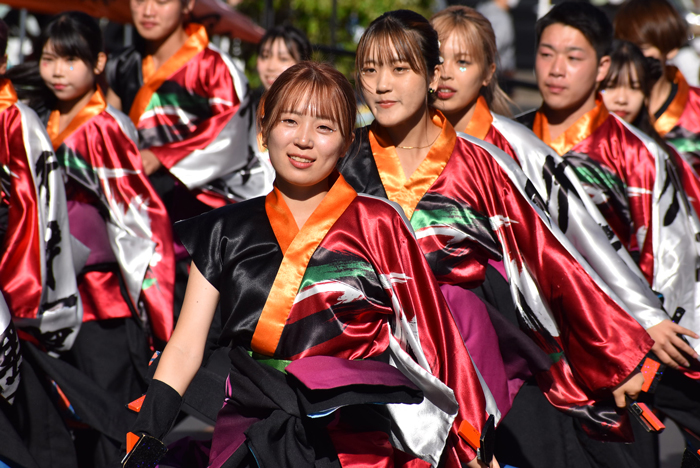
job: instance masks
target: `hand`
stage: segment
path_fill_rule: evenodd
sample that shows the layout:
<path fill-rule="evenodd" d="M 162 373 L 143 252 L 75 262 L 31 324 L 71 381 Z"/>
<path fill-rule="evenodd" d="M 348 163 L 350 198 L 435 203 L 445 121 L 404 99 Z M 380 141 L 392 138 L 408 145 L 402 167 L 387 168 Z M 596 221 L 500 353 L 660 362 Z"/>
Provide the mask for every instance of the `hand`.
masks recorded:
<path fill-rule="evenodd" d="M 496 459 L 494 455 L 491 462 L 488 466 L 476 458 L 476 457 L 466 464 L 467 467 L 472 468 L 500 468 L 500 466 Z"/>
<path fill-rule="evenodd" d="M 644 376 L 638 371 L 636 370 L 631 374 L 619 385 L 613 389 L 613 394 L 616 406 L 620 408 L 626 407 L 626 401 L 625 396 L 628 396 L 635 401 L 642 390 L 642 387 L 644 383 Z"/>
<path fill-rule="evenodd" d="M 658 324 L 647 329 L 648 334 L 651 336 L 655 343 L 652 350 L 659 358 L 663 363 L 674 369 L 678 369 L 680 366 L 689 367 L 691 363 L 680 353 L 682 352 L 696 359 L 698 358 L 698 354 L 686 343 L 677 334 L 686 335 L 698 339 L 697 334 L 667 319 Z"/>
<path fill-rule="evenodd" d="M 147 149 L 142 149 L 144 150 L 140 150 L 144 171 L 147 176 L 152 174 L 162 167 L 162 163 L 160 161 L 153 152 Z"/>

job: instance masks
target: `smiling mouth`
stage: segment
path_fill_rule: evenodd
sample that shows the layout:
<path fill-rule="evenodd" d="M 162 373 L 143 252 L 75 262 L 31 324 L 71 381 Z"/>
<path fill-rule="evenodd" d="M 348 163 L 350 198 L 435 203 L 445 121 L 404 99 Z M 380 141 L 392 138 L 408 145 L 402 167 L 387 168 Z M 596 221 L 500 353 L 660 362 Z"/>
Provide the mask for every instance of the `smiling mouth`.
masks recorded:
<path fill-rule="evenodd" d="M 456 90 L 449 88 L 438 88 L 437 93 L 437 98 L 440 99 L 448 99 L 456 94 Z"/>
<path fill-rule="evenodd" d="M 311 163 L 315 161 L 311 159 L 310 159 L 295 155 L 289 155 L 289 158 L 295 161 L 302 163 Z"/>

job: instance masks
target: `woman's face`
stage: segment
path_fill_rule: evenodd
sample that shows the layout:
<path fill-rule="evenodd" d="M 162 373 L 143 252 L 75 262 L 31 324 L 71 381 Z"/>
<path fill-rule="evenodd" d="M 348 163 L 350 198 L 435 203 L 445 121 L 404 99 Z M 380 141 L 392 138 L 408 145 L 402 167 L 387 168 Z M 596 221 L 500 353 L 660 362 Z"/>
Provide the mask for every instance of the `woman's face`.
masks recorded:
<path fill-rule="evenodd" d="M 440 79 L 437 91 L 437 99 L 434 106 L 447 115 L 461 111 L 475 103 L 479 95 L 481 88 L 488 85 L 493 74 L 492 69 L 485 78 L 482 64 L 475 61 L 473 54 L 466 50 L 458 39 L 457 34 L 453 33 L 441 44 L 441 54 L 444 61 L 440 68 Z"/>
<path fill-rule="evenodd" d="M 284 184 L 296 187 L 311 187 L 324 182 L 334 169 L 339 158 L 343 156 L 346 145 L 337 123 L 327 118 L 312 115 L 308 111 L 312 106 L 310 108 L 280 113 L 279 120 L 272 128 L 268 136 L 267 143 L 271 162 L 276 172 L 278 186 Z"/>
<path fill-rule="evenodd" d="M 183 19 L 192 9 L 194 2 L 191 0 L 184 2 L 181 0 L 130 0 L 130 6 L 135 27 L 140 35 L 147 41 L 160 41 L 169 37 L 175 31 L 182 26 Z"/>
<path fill-rule="evenodd" d="M 423 116 L 427 110 L 427 98 L 428 88 L 425 77 L 412 69 L 409 63 L 398 60 L 398 54 L 394 53 L 395 61 L 380 64 L 378 59 L 372 56 L 368 57 L 361 68 L 362 93 L 365 101 L 379 124 L 386 128 L 401 126 Z M 436 89 L 439 78 L 437 68 L 430 87 Z"/>
<path fill-rule="evenodd" d="M 268 90 L 280 74 L 287 69 L 297 63 L 296 60 L 288 49 L 282 38 L 277 38 L 267 43 L 263 46 L 257 59 L 256 66 L 258 74 L 265 90 Z"/>
<path fill-rule="evenodd" d="M 627 122 L 632 123 L 638 116 L 646 100 L 645 96 L 641 88 L 636 70 L 632 67 L 627 66 L 621 70 L 615 87 L 609 87 L 602 90 L 602 96 L 605 104 L 609 111 L 614 113 Z"/>
<path fill-rule="evenodd" d="M 90 66 L 80 59 L 75 57 L 63 57 L 58 55 L 54 49 L 50 39 L 44 46 L 40 59 L 40 75 L 47 86 L 56 96 L 61 101 L 72 101 L 82 97 L 94 88 L 96 70 L 91 69 Z"/>

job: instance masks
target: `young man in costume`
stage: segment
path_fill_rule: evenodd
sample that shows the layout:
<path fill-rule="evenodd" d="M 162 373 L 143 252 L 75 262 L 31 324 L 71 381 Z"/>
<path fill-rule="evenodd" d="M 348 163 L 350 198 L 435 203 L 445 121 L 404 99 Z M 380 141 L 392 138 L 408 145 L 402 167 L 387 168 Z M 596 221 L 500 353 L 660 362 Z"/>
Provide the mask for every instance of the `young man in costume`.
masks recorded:
<path fill-rule="evenodd" d="M 558 5 L 537 23 L 538 48 L 535 67 L 538 85 L 543 97 L 543 107 L 519 118 L 558 153 L 574 170 L 614 233 L 637 262 L 651 288 L 662 296 L 665 308 L 673 321 L 666 319 L 647 329 L 657 344 L 656 352 L 666 352 L 673 361 L 669 365 L 692 379 L 698 377 L 697 349 L 700 342 L 695 332 L 698 328 L 696 286 L 696 264 L 698 249 L 693 222 L 694 212 L 686 201 L 679 175 L 665 152 L 651 139 L 608 112 L 596 90 L 608 71 L 610 60 L 607 53 L 612 41 L 612 32 L 609 21 L 603 13 L 591 5 L 571 2 Z M 675 371 L 668 369 L 657 391 L 663 394 L 665 386 L 677 387 L 684 379 Z M 680 335 L 685 335 L 690 345 L 682 340 Z"/>
<path fill-rule="evenodd" d="M 110 58 L 107 68 L 107 77 L 109 84 L 108 102 L 129 115 L 138 131 L 144 168 L 166 204 L 174 221 L 192 216 L 216 207 L 267 193 L 271 187 L 249 142 L 249 120 L 238 111 L 244 108 L 248 97 L 248 85 L 244 75 L 227 56 L 210 43 L 203 25 L 183 23 L 194 6 L 194 0 L 132 0 L 130 5 L 136 30 L 140 36 L 135 45 Z"/>

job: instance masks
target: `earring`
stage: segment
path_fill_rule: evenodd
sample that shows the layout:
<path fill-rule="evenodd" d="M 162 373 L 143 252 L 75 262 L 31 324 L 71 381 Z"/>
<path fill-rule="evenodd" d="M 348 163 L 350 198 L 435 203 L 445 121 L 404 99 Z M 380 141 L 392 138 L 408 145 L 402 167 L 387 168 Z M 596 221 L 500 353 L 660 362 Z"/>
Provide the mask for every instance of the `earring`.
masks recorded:
<path fill-rule="evenodd" d="M 432 94 L 436 91 L 432 88 L 428 88 L 430 89 L 428 90 L 429 94 Z"/>

